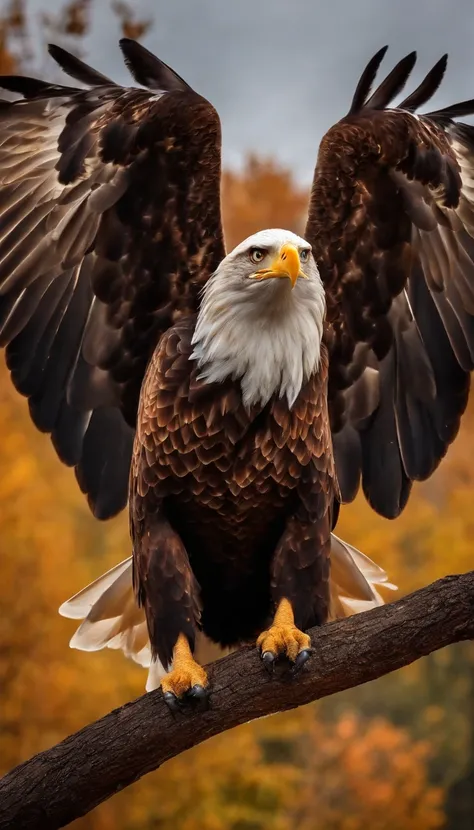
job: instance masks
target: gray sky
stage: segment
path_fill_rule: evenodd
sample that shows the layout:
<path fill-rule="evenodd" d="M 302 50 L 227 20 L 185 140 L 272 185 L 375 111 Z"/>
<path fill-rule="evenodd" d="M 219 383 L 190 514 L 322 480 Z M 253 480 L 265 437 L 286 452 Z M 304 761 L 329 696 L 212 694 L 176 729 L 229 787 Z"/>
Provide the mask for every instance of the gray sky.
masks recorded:
<path fill-rule="evenodd" d="M 222 120 L 224 164 L 237 166 L 249 150 L 273 156 L 292 168 L 300 181 L 307 183 L 311 178 L 319 142 L 325 130 L 346 112 L 359 75 L 369 58 L 384 44 L 390 44 L 381 75 L 406 53 L 416 48 L 420 59 L 413 75 L 412 88 L 444 51 L 450 54 L 447 76 L 435 99 L 436 106 L 474 97 L 474 3 L 470 0 L 132 0 L 139 17 L 152 17 L 155 23 L 143 43 L 178 72 L 216 107 Z M 130 82 L 118 48 L 119 28 L 111 13 L 109 0 L 95 0 L 93 32 L 88 42 L 88 62 L 120 82 Z M 62 7 L 62 0 L 28 0 L 32 12 L 47 9 L 50 13 Z"/>

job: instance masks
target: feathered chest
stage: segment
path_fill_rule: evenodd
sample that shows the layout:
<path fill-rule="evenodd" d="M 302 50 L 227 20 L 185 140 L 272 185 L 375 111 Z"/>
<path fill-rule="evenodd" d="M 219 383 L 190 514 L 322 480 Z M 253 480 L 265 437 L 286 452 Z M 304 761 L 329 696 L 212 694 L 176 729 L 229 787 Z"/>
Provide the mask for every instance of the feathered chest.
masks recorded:
<path fill-rule="evenodd" d="M 220 383 L 210 383 L 200 380 L 196 363 L 190 360 L 192 328 L 183 323 L 169 332 L 151 361 L 143 387 L 132 468 L 132 476 L 141 496 L 153 492 L 157 498 L 181 495 L 220 510 L 225 502 L 235 510 L 258 498 L 280 501 L 296 488 L 306 470 L 309 475 L 334 475 L 332 444 L 327 412 L 327 354 L 323 346 L 319 370 L 306 381 L 291 408 L 285 398 L 273 398 L 263 407 L 245 408 L 238 380 L 228 379 Z"/>

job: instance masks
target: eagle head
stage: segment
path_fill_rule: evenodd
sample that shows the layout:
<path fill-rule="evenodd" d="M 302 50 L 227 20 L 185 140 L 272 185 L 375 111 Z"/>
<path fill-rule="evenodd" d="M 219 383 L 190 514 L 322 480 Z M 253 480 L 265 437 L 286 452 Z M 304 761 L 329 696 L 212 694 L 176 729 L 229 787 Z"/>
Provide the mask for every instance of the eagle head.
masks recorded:
<path fill-rule="evenodd" d="M 291 407 L 305 381 L 318 369 L 325 311 L 324 290 L 309 243 L 290 231 L 271 229 L 258 232 L 245 240 L 226 256 L 205 286 L 193 339 L 194 350 L 190 359 L 196 360 L 201 370 L 200 378 L 210 383 L 221 382 L 229 377 L 240 381 L 244 404 L 249 408 L 257 404 L 264 406 L 274 394 L 286 397 Z"/>

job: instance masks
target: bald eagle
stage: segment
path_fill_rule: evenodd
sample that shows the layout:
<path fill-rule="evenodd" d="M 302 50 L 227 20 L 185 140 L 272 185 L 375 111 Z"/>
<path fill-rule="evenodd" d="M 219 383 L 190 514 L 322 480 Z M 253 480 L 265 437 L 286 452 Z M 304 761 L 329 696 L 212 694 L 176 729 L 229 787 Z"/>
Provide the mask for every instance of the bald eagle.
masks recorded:
<path fill-rule="evenodd" d="M 198 634 L 225 648 L 255 640 L 267 667 L 283 656 L 298 670 L 311 654 L 308 627 L 382 602 L 377 585 L 388 582 L 384 571 L 334 534 L 340 504 L 353 500 L 360 486 L 373 509 L 389 519 L 398 516 L 407 503 L 413 481 L 429 478 L 456 436 L 467 401 L 474 356 L 474 130 L 454 119 L 474 112 L 474 100 L 416 116 L 441 83 L 446 67 L 446 55 L 400 105 L 390 108 L 414 68 L 415 52 L 402 59 L 373 93 L 371 88 L 386 48 L 372 58 L 359 81 L 348 114 L 327 132 L 320 144 L 304 237 L 279 229 L 260 231 L 226 254 L 220 212 L 220 123 L 214 108 L 176 73 L 133 40 L 120 41 L 128 68 L 141 88 L 123 88 L 58 47 L 49 47 L 54 59 L 81 87 L 69 87 L 25 77 L 2 77 L 0 85 L 23 99 L 0 103 L 0 338 L 14 385 L 28 400 L 33 423 L 50 436 L 60 459 L 71 466 L 96 518 L 107 519 L 129 505 L 133 555 L 61 606 L 62 614 L 84 620 L 70 644 L 85 649 L 116 647 L 150 668 L 148 689 L 160 683 L 169 704 L 204 699 L 209 687 L 206 673 L 195 657 Z"/>

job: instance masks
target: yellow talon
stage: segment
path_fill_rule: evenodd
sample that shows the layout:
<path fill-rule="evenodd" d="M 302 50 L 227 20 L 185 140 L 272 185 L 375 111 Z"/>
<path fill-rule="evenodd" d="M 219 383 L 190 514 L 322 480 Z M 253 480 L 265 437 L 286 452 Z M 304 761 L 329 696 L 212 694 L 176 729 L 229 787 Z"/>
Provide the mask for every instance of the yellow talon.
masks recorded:
<path fill-rule="evenodd" d="M 190 648 L 188 640 L 184 634 L 180 634 L 176 643 L 173 654 L 173 669 L 165 676 L 161 682 L 161 688 L 164 694 L 170 694 L 179 699 L 196 686 L 205 689 L 208 684 L 208 679 L 204 668 L 195 661 Z"/>
<path fill-rule="evenodd" d="M 311 646 L 311 641 L 309 636 L 297 628 L 294 623 L 294 615 L 289 601 L 285 597 L 279 603 L 271 628 L 261 633 L 257 640 L 257 645 L 262 655 L 269 654 L 274 655 L 275 659 L 280 656 L 287 656 L 291 662 L 295 662 L 300 652 L 309 650 Z"/>
<path fill-rule="evenodd" d="M 311 645 L 310 637 L 295 626 L 281 627 L 273 626 L 260 635 L 257 641 L 257 646 L 259 647 L 262 654 L 269 652 L 277 656 L 281 656 L 286 655 L 290 661 L 295 662 L 299 652 L 309 649 Z"/>

